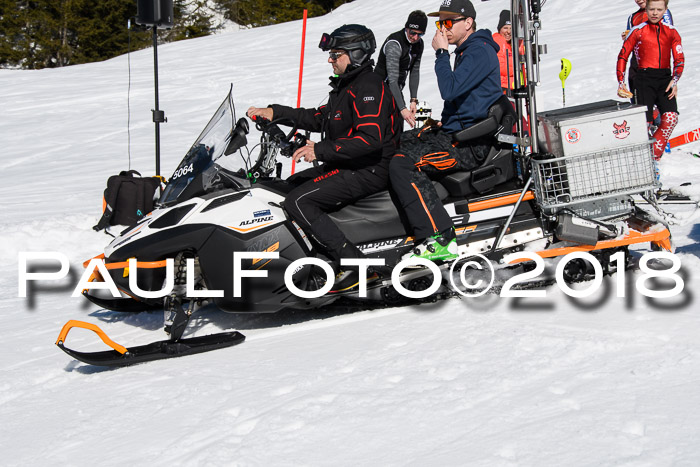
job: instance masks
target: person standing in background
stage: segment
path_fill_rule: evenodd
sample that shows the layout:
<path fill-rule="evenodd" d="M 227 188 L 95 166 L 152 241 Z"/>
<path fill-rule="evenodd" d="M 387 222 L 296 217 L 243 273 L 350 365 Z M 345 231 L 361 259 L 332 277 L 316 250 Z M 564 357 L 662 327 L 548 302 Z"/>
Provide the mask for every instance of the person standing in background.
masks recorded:
<path fill-rule="evenodd" d="M 512 37 L 512 32 L 511 15 L 509 10 L 503 10 L 500 14 L 497 28 L 497 32 L 493 34 L 494 41 L 499 45 L 500 49 L 498 53 L 498 57 L 500 66 L 501 86 L 505 94 L 510 96 L 511 92 L 514 86 L 513 54 L 511 41 Z"/>
<path fill-rule="evenodd" d="M 666 144 L 678 122 L 678 110 L 676 98 L 678 90 L 677 84 L 683 72 L 685 63 L 681 38 L 675 27 L 662 23 L 662 19 L 668 7 L 668 0 L 647 0 L 646 5 L 648 20 L 630 31 L 619 53 L 617 63 L 618 96 L 629 99 L 633 94 L 625 87 L 624 78 L 628 58 L 633 52 L 637 58 L 639 67 L 634 81 L 636 88 L 638 104 L 647 106 L 647 120 L 650 130 L 653 123 L 653 110 L 657 106 L 662 120 L 653 134 L 655 141 L 653 149 L 655 159 L 660 160 Z M 673 59 L 673 68 L 671 68 L 671 59 Z"/>
<path fill-rule="evenodd" d="M 648 21 L 646 6 L 647 0 L 635 0 L 635 2 L 639 8 L 639 9 L 628 17 L 626 29 L 621 36 L 623 41 L 625 40 L 632 29 L 637 26 Z M 634 84 L 634 80 L 638 67 L 636 55 L 632 55 L 629 66 L 628 81 L 630 91 L 634 96 L 636 93 L 636 89 Z M 670 26 L 674 25 L 672 14 L 669 9 L 666 9 L 661 20 L 661 22 Z M 631 102 L 635 102 L 634 97 Z"/>
<path fill-rule="evenodd" d="M 401 115 L 412 129 L 415 125 L 415 118 L 418 101 L 417 95 L 419 83 L 420 65 L 424 47 L 422 37 L 427 29 L 427 16 L 423 11 L 418 10 L 411 12 L 403 29 L 392 34 L 387 38 L 382 46 L 375 70 L 388 84 Z M 405 86 L 407 78 L 409 83 L 410 103 L 407 107 L 403 97 L 402 91 Z"/>

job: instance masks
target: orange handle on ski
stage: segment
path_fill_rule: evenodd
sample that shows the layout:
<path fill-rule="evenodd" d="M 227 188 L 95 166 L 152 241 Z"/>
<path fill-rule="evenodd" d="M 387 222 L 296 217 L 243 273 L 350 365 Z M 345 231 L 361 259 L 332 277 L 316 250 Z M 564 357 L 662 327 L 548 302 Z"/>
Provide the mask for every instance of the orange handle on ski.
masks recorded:
<path fill-rule="evenodd" d="M 113 341 L 97 326 L 93 324 L 76 320 L 69 320 L 63 327 L 56 342 L 56 345 L 62 345 L 65 341 L 66 336 L 72 328 L 76 327 L 90 330 L 96 333 L 104 343 L 121 354 L 127 353 L 128 349 Z"/>

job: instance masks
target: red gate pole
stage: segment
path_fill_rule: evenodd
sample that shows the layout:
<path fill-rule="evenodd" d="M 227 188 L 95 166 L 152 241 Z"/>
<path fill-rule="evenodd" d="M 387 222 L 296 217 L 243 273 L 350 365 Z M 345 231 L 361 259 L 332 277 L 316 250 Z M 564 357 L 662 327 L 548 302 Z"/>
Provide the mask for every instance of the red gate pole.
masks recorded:
<path fill-rule="evenodd" d="M 302 81 L 303 77 L 304 55 L 308 13 L 307 9 L 304 9 L 303 14 L 303 27 L 301 44 L 300 65 L 298 87 L 297 108 L 300 108 L 301 101 Z M 291 173 L 294 174 L 295 172 L 295 162 L 293 159 L 292 164 Z"/>

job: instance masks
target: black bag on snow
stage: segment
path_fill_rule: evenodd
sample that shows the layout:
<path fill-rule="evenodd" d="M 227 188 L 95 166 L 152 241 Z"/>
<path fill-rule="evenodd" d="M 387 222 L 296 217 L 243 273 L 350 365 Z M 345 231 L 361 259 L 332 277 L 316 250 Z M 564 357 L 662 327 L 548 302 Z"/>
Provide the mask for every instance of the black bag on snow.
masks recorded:
<path fill-rule="evenodd" d="M 132 170 L 122 172 L 118 175 L 109 177 L 104 193 L 103 206 L 103 215 L 93 229 L 97 231 L 105 228 L 109 225 L 120 225 L 133 226 L 144 216 L 153 210 L 155 192 L 160 188 L 160 179 L 156 177 L 141 177 L 139 172 Z"/>

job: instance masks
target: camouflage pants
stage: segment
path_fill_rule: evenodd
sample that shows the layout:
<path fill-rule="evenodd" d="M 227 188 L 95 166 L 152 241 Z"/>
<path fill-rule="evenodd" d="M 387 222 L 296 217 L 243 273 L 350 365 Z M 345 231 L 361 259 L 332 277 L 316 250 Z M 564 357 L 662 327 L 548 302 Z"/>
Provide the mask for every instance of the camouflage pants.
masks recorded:
<path fill-rule="evenodd" d="M 409 130 L 402 134 L 400 148 L 390 163 L 390 176 L 392 188 L 398 197 L 414 231 L 414 236 L 418 239 L 426 238 L 451 227 L 453 223 L 431 181 L 457 171 L 471 170 L 480 166 L 488 153 L 488 145 L 478 144 L 461 147 L 454 147 L 451 134 L 435 128 Z"/>

